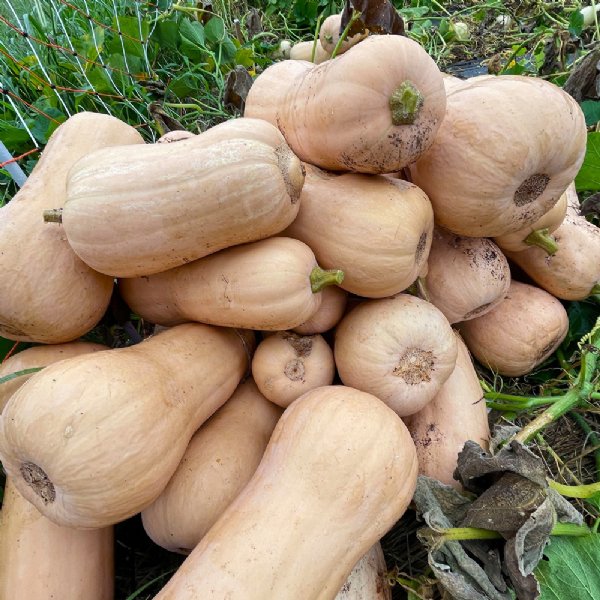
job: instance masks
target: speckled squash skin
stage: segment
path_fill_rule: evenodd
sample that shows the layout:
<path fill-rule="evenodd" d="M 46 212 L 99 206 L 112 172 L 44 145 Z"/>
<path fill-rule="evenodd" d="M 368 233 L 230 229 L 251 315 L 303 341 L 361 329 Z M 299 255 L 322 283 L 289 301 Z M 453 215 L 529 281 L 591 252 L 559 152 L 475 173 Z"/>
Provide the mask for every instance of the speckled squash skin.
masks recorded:
<path fill-rule="evenodd" d="M 448 90 L 446 115 L 433 144 L 411 167 L 412 180 L 428 194 L 433 205 L 437 224 L 459 235 L 471 237 L 496 237 L 518 231 L 533 223 L 552 208 L 574 178 L 583 162 L 586 146 L 586 127 L 583 112 L 574 99 L 560 88 L 542 79 L 519 76 L 504 75 L 499 77 L 488 76 L 465 81 Z"/>
<path fill-rule="evenodd" d="M 542 289 L 513 280 L 503 302 L 483 316 L 461 323 L 457 326 L 468 348 L 481 364 L 500 374 L 515 377 L 529 373 L 553 353 L 566 336 L 568 329 L 568 318 L 565 308 L 557 299 Z"/>
<path fill-rule="evenodd" d="M 94 271 L 77 256 L 68 243 L 64 230 L 60 225 L 43 223 L 43 210 L 62 208 L 67 196 L 67 175 L 77 161 L 97 149 L 114 146 L 127 147 L 126 153 L 132 153 L 130 145 L 138 145 L 136 151 L 142 147 L 143 140 L 137 130 L 112 116 L 86 112 L 72 116 L 54 131 L 39 160 L 25 184 L 7 204 L 0 209 L 0 336 L 13 340 L 55 344 L 72 341 L 91 330 L 101 318 L 108 306 L 113 287 L 113 279 Z"/>
<path fill-rule="evenodd" d="M 487 238 L 469 238 L 456 235 L 437 227 L 433 234 L 433 240 L 428 260 L 428 271 L 425 281 L 428 296 L 431 303 L 441 310 L 451 324 L 480 316 L 489 311 L 503 300 L 510 284 L 510 269 L 506 258 L 497 245 Z"/>
<path fill-rule="evenodd" d="M 256 80 L 250 90 L 245 107 L 245 116 L 266 119 L 279 127 L 295 154 L 305 161 L 325 169 L 383 174 L 398 171 L 416 160 L 432 144 L 445 112 L 446 96 L 440 70 L 420 45 L 406 37 L 393 35 L 374 35 L 355 45 L 342 55 L 311 68 L 304 64 L 291 70 L 279 63 L 266 69 Z M 415 90 L 415 106 L 405 112 L 397 106 L 407 88 Z M 278 77 L 279 83 L 271 84 Z"/>
<path fill-rule="evenodd" d="M 84 529 L 105 527 L 123 520 L 141 511 L 159 495 L 176 469 L 194 432 L 231 396 L 248 367 L 247 344 L 236 330 L 187 323 L 162 332 L 133 346 L 73 357 L 48 366 L 34 375 L 11 397 L 0 418 L 0 455 L 3 466 L 20 493 L 45 516 L 57 524 Z"/>
<path fill-rule="evenodd" d="M 82 341 L 69 342 L 71 343 L 42 346 L 35 346 L 24 350 L 12 356 L 0 364 L 0 378 L 27 369 L 45 367 L 50 364 L 75 356 L 109 349 L 105 345 Z M 10 398 L 33 374 L 25 374 L 0 384 L 0 414 Z"/>
<path fill-rule="evenodd" d="M 321 293 L 322 298 L 320 306 L 316 312 L 306 321 L 293 329 L 294 332 L 303 335 L 310 335 L 319 333 L 323 333 L 333 328 L 341 319 L 345 310 L 348 296 L 347 292 L 336 285 L 326 287 Z"/>
<path fill-rule="evenodd" d="M 408 428 L 415 443 L 419 465 L 419 474 L 438 480 L 459 490 L 463 488 L 452 475 L 457 466 L 457 458 L 466 441 L 472 440 L 487 450 L 490 436 L 487 408 L 480 383 L 468 350 L 463 340 L 456 334 L 458 351 L 455 367 L 451 375 L 431 402 L 418 412 L 403 419 Z"/>
<path fill-rule="evenodd" d="M 223 123 L 205 132 L 171 144 L 147 144 L 134 153 L 123 147 L 94 152 L 80 160 L 69 173 L 66 200 L 62 215 L 63 226 L 71 247 L 93 269 L 116 277 L 134 277 L 154 274 L 182 265 L 229 247 L 269 237 L 280 232 L 292 222 L 298 211 L 298 200 L 304 179 L 303 167 L 276 128 L 266 122 L 239 119 Z"/>
<path fill-rule="evenodd" d="M 326 386 L 308 392 L 287 408 L 277 424 L 258 469 L 246 487 L 210 530 L 159 594 L 155 600 L 221 600 L 225 598 L 296 600 L 334 600 L 356 563 L 393 525 L 408 507 L 416 485 L 417 463 L 414 445 L 404 424 L 388 407 L 372 395 L 342 386 Z"/>
<path fill-rule="evenodd" d="M 11 478 L 8 477 L 4 491 L 2 511 L 0 518 L 0 595 L 1 599 L 46 600 L 52 599 L 87 600 L 114 600 L 114 552 L 112 527 L 84 531 L 58 526 L 45 517 L 16 490 Z"/>

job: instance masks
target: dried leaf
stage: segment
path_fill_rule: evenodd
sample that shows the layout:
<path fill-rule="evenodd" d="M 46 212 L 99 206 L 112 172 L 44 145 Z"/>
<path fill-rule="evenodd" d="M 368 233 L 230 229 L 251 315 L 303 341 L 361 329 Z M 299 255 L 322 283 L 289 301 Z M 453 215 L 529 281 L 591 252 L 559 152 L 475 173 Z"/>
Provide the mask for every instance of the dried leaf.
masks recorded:
<path fill-rule="evenodd" d="M 513 538 L 506 543 L 504 556 L 505 560 L 505 566 L 509 574 L 510 579 L 519 600 L 535 600 L 539 597 L 540 591 L 539 585 L 537 580 L 533 574 L 524 575 L 518 568 L 518 552 L 515 548 L 516 540 Z"/>
<path fill-rule="evenodd" d="M 257 35 L 263 31 L 262 22 L 261 17 L 259 11 L 255 8 L 251 8 L 246 19 L 246 26 L 248 34 L 248 39 L 253 39 Z"/>
<path fill-rule="evenodd" d="M 584 216 L 593 215 L 600 216 L 600 193 L 594 193 L 583 201 L 582 206 L 581 204 L 580 214 Z"/>
<path fill-rule="evenodd" d="M 236 68 L 229 72 L 226 78 L 224 89 L 223 101 L 225 105 L 233 107 L 243 112 L 248 93 L 253 82 L 252 78 L 243 66 L 237 64 Z"/>
<path fill-rule="evenodd" d="M 599 72 L 598 67 L 598 63 L 600 60 L 600 47 L 590 52 L 578 63 L 573 68 L 564 86 L 564 90 L 572 96 L 576 101 L 580 102 L 586 98 L 597 98 L 598 94 L 596 89 L 598 76 Z"/>
<path fill-rule="evenodd" d="M 405 29 L 403 20 L 389 0 L 348 0 L 345 5 L 341 15 L 341 20 L 340 31 L 343 31 L 350 21 L 354 11 L 360 12 L 359 18 L 354 21 L 351 26 L 348 33 L 348 38 L 367 31 L 377 34 L 387 34 L 404 35 Z"/>
<path fill-rule="evenodd" d="M 487 452 L 476 443 L 472 441 L 467 441 L 458 456 L 458 465 L 454 475 L 466 489 L 477 493 L 490 487 L 493 482 L 498 479 L 501 474 L 507 471 L 519 474 L 542 487 L 546 486 L 545 468 L 542 460 L 523 445 L 515 441 L 504 447 L 494 455 Z"/>

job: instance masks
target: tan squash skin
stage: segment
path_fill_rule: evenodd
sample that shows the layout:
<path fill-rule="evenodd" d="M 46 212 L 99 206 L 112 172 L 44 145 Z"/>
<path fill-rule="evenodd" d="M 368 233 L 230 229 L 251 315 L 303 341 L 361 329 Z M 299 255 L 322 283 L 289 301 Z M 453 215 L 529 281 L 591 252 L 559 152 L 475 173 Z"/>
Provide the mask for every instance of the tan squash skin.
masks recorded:
<path fill-rule="evenodd" d="M 74 251 L 88 264 L 97 270 L 118 277 L 132 277 L 153 274 L 184 264 L 228 247 L 268 237 L 280 232 L 294 220 L 298 210 L 298 200 L 304 179 L 303 167 L 275 128 L 266 123 L 254 124 L 259 134 L 240 132 L 240 126 L 235 122 L 228 128 L 224 122 L 217 132 L 211 131 L 171 144 L 147 144 L 132 154 L 126 147 L 95 152 L 79 161 L 69 174 L 68 195 L 62 217 L 65 232 Z M 263 130 L 270 129 L 269 138 L 279 138 L 277 146 L 264 142 Z"/>
<path fill-rule="evenodd" d="M 354 567 L 335 600 L 391 600 L 391 589 L 386 580 L 385 574 L 387 570 L 383 552 L 380 544 L 378 541 L 360 560 Z"/>
<path fill-rule="evenodd" d="M 315 314 L 302 324 L 292 329 L 294 332 L 303 335 L 309 335 L 326 332 L 335 326 L 341 319 L 344 313 L 348 296 L 347 292 L 338 286 L 334 285 L 325 288 L 321 293 L 321 303 L 319 308 Z"/>
<path fill-rule="evenodd" d="M 451 324 L 480 316 L 491 310 L 495 306 L 502 302 L 510 284 L 510 271 L 507 259 L 497 246 L 488 238 L 468 238 L 455 235 L 440 228 L 435 228 L 433 235 L 433 240 L 428 261 L 428 272 L 425 282 L 430 302 L 442 312 Z"/>
<path fill-rule="evenodd" d="M 455 369 L 433 400 L 420 411 L 403 419 L 410 432 L 416 447 L 420 474 L 438 480 L 459 490 L 463 489 L 453 475 L 457 465 L 457 458 L 466 441 L 473 440 L 485 449 L 488 448 L 490 434 L 487 409 L 480 383 L 468 350 L 460 336 L 456 334 L 458 351 Z"/>
<path fill-rule="evenodd" d="M 275 237 L 228 249 L 181 267 L 147 277 L 119 280 L 119 287 L 122 297 L 135 312 L 149 321 L 167 326 L 189 321 L 196 321 L 218 325 L 260 330 L 279 330 L 290 329 L 306 321 L 318 310 L 321 301 L 320 293 L 312 293 L 309 276 L 317 264 L 310 248 L 298 240 L 282 237 Z"/>
<path fill-rule="evenodd" d="M 3 466 L 19 491 L 47 517 L 58 524 L 82 529 L 104 527 L 123 520 L 141 511 L 159 495 L 176 469 L 194 432 L 230 397 L 247 368 L 248 361 L 244 344 L 236 331 L 196 324 L 187 324 L 160 333 L 134 346 L 74 357 L 49 366 L 33 376 L 11 397 L 0 418 L 0 455 Z"/>
<path fill-rule="evenodd" d="M 237 598 L 247 600 L 333 600 L 357 562 L 406 510 L 416 486 L 417 463 L 414 445 L 406 428 L 393 412 L 375 397 L 343 386 L 327 386 L 310 391 L 291 405 L 278 422 L 259 467 L 249 483 L 197 546 L 163 590 L 156 596 L 156 600 L 184 600 Z"/>
<path fill-rule="evenodd" d="M 303 394 L 312 389 L 333 384 L 335 373 L 333 351 L 321 335 L 303 336 L 291 332 L 281 331 L 263 340 L 258 346 L 252 360 L 252 374 L 258 388 L 267 399 L 284 408 L 288 406 Z"/>
<path fill-rule="evenodd" d="M 388 173 L 397 171 L 416 160 L 432 143 L 445 112 L 446 97 L 441 74 L 435 63 L 419 44 L 405 37 L 393 35 L 379 35 L 370 37 L 349 49 L 346 53 L 311 69 L 298 68 L 296 77 L 287 77 L 273 90 L 269 85 L 274 77 L 268 68 L 258 77 L 249 92 L 245 107 L 245 116 L 265 119 L 277 125 L 296 155 L 304 161 L 326 169 L 373 173 Z M 421 106 L 408 114 L 403 125 L 400 108 L 390 109 L 390 103 L 398 102 L 404 86 L 413 86 L 422 99 Z M 287 71 L 279 66 L 277 73 Z"/>
<path fill-rule="evenodd" d="M 525 241 L 527 237 L 535 231 L 547 229 L 548 233 L 552 233 L 560 226 L 564 219 L 567 211 L 568 201 L 568 194 L 566 190 L 560 197 L 558 202 L 546 213 L 534 223 L 516 232 L 494 238 L 495 243 L 504 251 L 510 251 L 517 252 L 531 249 L 533 246 Z"/>
<path fill-rule="evenodd" d="M 81 341 L 76 341 L 70 343 L 45 346 L 37 346 L 26 349 L 12 356 L 0 364 L 0 378 L 26 369 L 44 367 L 48 365 L 70 357 L 108 349 L 105 345 Z M 0 414 L 10 398 L 34 373 L 22 375 L 16 378 L 0 384 Z"/>
<path fill-rule="evenodd" d="M 0 520 L 0 597 L 4 600 L 112 600 L 114 596 L 114 569 L 113 528 L 109 527 L 87 531 L 58 526 L 40 514 L 36 508 L 19 494 L 9 477 L 6 483 Z"/>
<path fill-rule="evenodd" d="M 555 351 L 565 337 L 568 330 L 568 318 L 565 309 L 558 300 L 540 288 L 513 281 L 504 301 L 484 316 L 459 324 L 458 328 L 469 349 L 481 364 L 500 374 L 515 377 L 529 373 Z"/>
<path fill-rule="evenodd" d="M 341 14 L 334 14 L 326 18 L 323 22 L 319 31 L 319 40 L 325 52 L 332 54 L 339 40 L 341 33 Z M 347 37 L 342 43 L 337 52 L 337 56 L 343 53 L 365 38 L 369 34 L 357 34 L 351 37 Z"/>
<path fill-rule="evenodd" d="M 518 231 L 533 223 L 550 210 L 575 177 L 583 160 L 586 146 L 586 128 L 583 113 L 574 99 L 558 87 L 538 78 L 505 75 L 466 81 L 449 92 L 446 115 L 432 146 L 411 168 L 412 180 L 428 194 L 433 205 L 437 224 L 457 234 L 472 237 L 496 237 Z"/>
<path fill-rule="evenodd" d="M 400 294 L 392 298 L 366 301 L 358 305 L 342 319 L 335 331 L 334 355 L 340 378 L 344 384 L 374 394 L 388 405 L 401 417 L 416 413 L 433 399 L 454 369 L 457 353 L 456 339 L 448 321 L 436 307 L 421 299 L 405 294 Z"/>
<path fill-rule="evenodd" d="M 165 489 L 155 501 L 142 512 L 142 521 L 146 532 L 153 541 L 168 550 L 188 554 L 200 541 L 233 500 L 237 497 L 257 469 L 270 437 L 282 411 L 260 393 L 253 380 L 249 379 L 238 387 L 233 395 L 193 436 L 177 469 Z"/>
<path fill-rule="evenodd" d="M 61 226 L 44 224 L 42 214 L 45 209 L 60 208 L 66 199 L 67 173 L 77 160 L 98 148 L 119 145 L 143 144 L 143 139 L 134 128 L 111 116 L 85 112 L 72 116 L 56 129 L 45 148 L 39 161 L 27 181 L 10 202 L 0 209 L 0 331 L 0 336 L 13 340 L 54 344 L 71 341 L 90 331 L 101 318 L 108 306 L 113 287 L 113 279 L 95 272 L 79 259 L 70 247 Z"/>
<path fill-rule="evenodd" d="M 340 287 L 357 295 L 373 298 L 386 297 L 403 291 L 415 281 L 423 264 L 427 262 L 433 227 L 433 212 L 427 196 L 417 187 L 404 181 L 359 174 L 332 175 L 316 169 L 307 168 L 307 175 L 301 197 L 300 210 L 295 221 L 283 233 L 301 240 L 311 247 L 322 268 L 338 268 L 343 270 L 345 275 Z"/>
<path fill-rule="evenodd" d="M 569 186 L 565 192 L 567 196 L 567 213 L 579 216 L 580 214 L 580 204 L 578 196 L 574 182 L 569 185 Z"/>
<path fill-rule="evenodd" d="M 313 41 L 304 41 L 294 44 L 291 49 L 289 59 L 294 60 L 308 61 L 311 62 L 311 60 L 313 49 Z M 317 40 L 314 59 L 314 64 L 320 64 L 330 58 L 330 52 L 328 52 L 324 49 L 319 40 Z"/>
<path fill-rule="evenodd" d="M 558 250 L 554 255 L 548 256 L 545 251 L 537 247 L 521 252 L 508 252 L 505 254 L 533 279 L 537 285 L 558 298 L 566 300 L 583 300 L 594 292 L 593 288 L 600 283 L 600 229 L 583 217 L 568 212 L 563 222 L 552 234 L 558 245 Z"/>

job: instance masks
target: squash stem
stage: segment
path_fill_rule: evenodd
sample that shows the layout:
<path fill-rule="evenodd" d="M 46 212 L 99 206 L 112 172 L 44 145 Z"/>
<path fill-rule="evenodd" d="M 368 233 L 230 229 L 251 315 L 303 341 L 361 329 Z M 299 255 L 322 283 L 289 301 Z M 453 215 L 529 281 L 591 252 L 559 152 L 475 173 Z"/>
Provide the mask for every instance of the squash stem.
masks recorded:
<path fill-rule="evenodd" d="M 524 240 L 526 244 L 540 247 L 550 255 L 554 255 L 557 251 L 559 247 L 556 241 L 549 233 L 548 227 L 542 229 L 534 230 Z"/>
<path fill-rule="evenodd" d="M 392 123 L 396 126 L 414 123 L 423 104 L 424 99 L 421 93 L 411 81 L 405 79 L 392 94 L 390 98 L 389 103 L 392 115 Z"/>
<path fill-rule="evenodd" d="M 318 266 L 315 266 L 310 275 L 311 289 L 313 293 L 318 293 L 324 288 L 330 285 L 337 285 L 341 284 L 344 278 L 344 274 L 343 271 L 333 269 L 325 270 Z"/>
<path fill-rule="evenodd" d="M 62 223 L 62 208 L 57 209 L 51 209 L 43 211 L 43 218 L 44 222 L 49 223 Z"/>

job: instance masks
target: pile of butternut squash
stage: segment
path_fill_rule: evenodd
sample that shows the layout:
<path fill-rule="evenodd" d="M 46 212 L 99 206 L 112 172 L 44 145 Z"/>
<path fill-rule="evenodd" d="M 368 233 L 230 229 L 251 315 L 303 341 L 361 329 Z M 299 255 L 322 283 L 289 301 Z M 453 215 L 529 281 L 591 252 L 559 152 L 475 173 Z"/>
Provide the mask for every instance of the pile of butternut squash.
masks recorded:
<path fill-rule="evenodd" d="M 600 279 L 600 231 L 578 214 L 572 183 L 585 155 L 586 127 L 580 107 L 562 90 L 545 81 L 516 76 L 480 77 L 466 81 L 444 76 L 422 47 L 403 36 L 372 36 L 346 44 L 339 56 L 316 65 L 302 60 L 281 60 L 260 73 L 249 93 L 244 115 L 196 135 L 178 135 L 146 145 L 134 128 L 109 116 L 81 112 L 58 127 L 25 185 L 0 213 L 0 336 L 40 344 L 4 361 L 0 377 L 16 374 L 0 385 L 0 457 L 8 478 L 0 528 L 0 598 L 110 600 L 112 596 L 112 525 L 140 513 L 149 538 L 167 549 L 189 555 L 157 599 L 313 600 L 390 598 L 379 541 L 409 507 L 419 472 L 460 488 L 453 476 L 458 452 L 466 440 L 489 443 L 487 411 L 471 355 L 495 372 L 516 377 L 537 368 L 564 340 L 569 322 L 561 300 L 580 299 L 596 292 Z M 111 349 L 77 340 L 99 323 L 115 288 L 134 313 L 157 326 L 157 332 L 137 345 Z M 322 46 L 334 44 L 340 25 L 322 30 Z M 518 265 L 530 280 L 511 280 L 510 264 Z"/>

